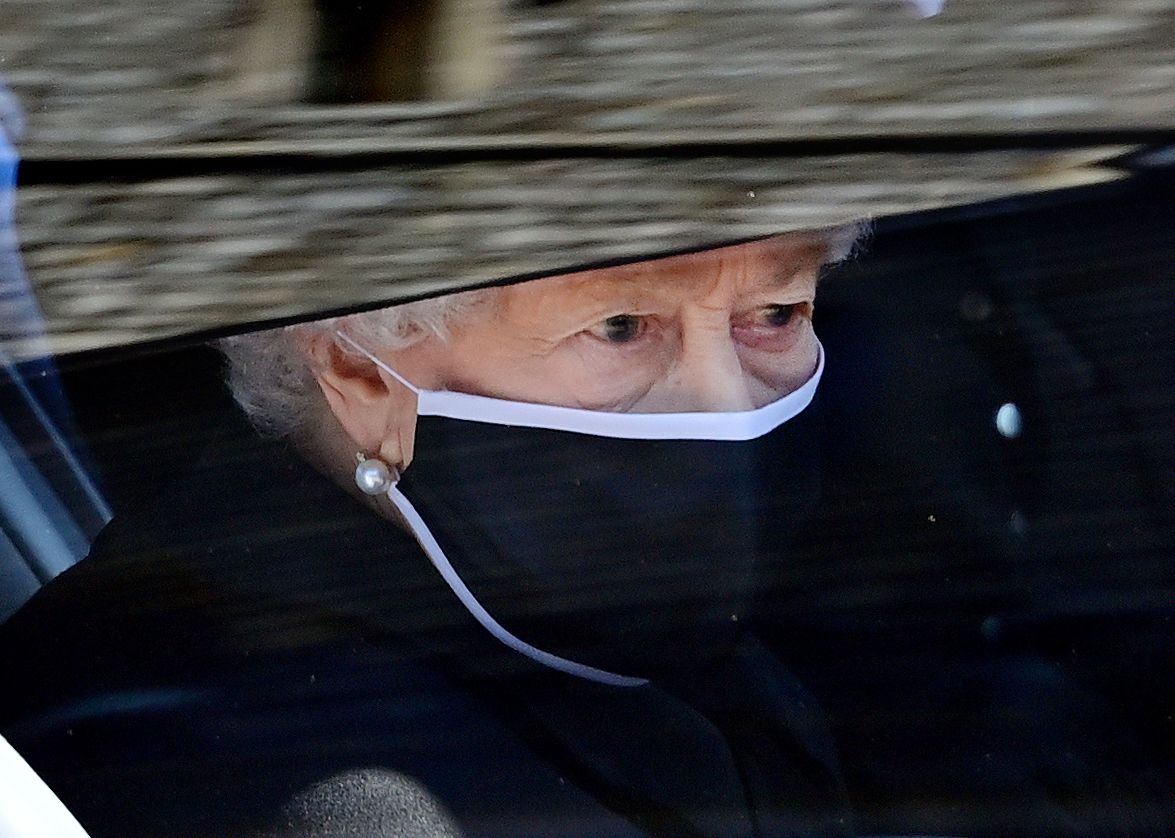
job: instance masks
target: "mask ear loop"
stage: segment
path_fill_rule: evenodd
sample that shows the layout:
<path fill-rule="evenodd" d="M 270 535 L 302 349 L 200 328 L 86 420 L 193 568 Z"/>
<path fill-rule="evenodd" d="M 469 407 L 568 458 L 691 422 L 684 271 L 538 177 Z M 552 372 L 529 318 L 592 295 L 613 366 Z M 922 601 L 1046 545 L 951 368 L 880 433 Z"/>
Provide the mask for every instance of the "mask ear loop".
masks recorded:
<path fill-rule="evenodd" d="M 420 396 L 421 390 L 400 374 L 342 331 L 336 330 L 335 335 L 369 360 L 382 370 L 391 376 L 415 395 Z"/>
<path fill-rule="evenodd" d="M 486 611 L 457 573 L 423 519 L 408 499 L 397 487 L 401 473 L 378 460 L 359 454 L 356 481 L 364 493 L 373 494 L 384 492 L 408 525 L 422 550 L 464 607 L 495 639 L 517 652 L 555 670 L 591 681 L 611 686 L 634 687 L 648 685 L 647 679 L 621 675 L 572 661 L 534 647 L 509 632 Z M 420 390 L 341 331 L 335 334 L 418 396 Z"/>
<path fill-rule="evenodd" d="M 609 672 L 563 658 L 537 648 L 514 636 L 496 621 L 477 600 L 454 569 L 426 524 L 407 498 L 393 483 L 387 491 L 388 498 L 404 518 L 427 557 L 466 609 L 494 637 L 509 648 L 546 666 L 568 674 L 610 686 L 634 687 L 647 685 L 649 680 Z"/>

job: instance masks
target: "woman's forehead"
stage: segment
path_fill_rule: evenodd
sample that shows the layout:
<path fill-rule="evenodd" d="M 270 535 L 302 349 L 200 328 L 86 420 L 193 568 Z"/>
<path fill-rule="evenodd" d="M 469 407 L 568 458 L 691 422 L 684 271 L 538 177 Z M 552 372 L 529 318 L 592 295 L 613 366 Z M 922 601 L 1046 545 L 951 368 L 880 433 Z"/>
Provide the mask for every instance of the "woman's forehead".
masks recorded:
<path fill-rule="evenodd" d="M 661 296 L 702 295 L 723 281 L 739 292 L 786 285 L 798 277 L 809 277 L 824 261 L 828 250 L 825 241 L 819 234 L 793 233 L 736 245 L 623 265 L 549 277 L 507 287 L 508 307 L 553 304 L 591 303 L 610 299 L 643 299 Z"/>

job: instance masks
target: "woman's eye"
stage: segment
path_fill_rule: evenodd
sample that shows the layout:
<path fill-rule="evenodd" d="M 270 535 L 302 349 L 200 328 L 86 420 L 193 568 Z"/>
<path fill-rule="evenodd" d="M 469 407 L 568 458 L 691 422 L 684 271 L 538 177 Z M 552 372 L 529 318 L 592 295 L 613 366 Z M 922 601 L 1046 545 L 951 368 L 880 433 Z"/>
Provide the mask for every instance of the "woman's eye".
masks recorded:
<path fill-rule="evenodd" d="M 638 338 L 643 334 L 645 327 L 644 318 L 636 315 L 623 314 L 610 317 L 604 320 L 589 330 L 594 337 L 610 343 L 621 344 L 630 342 Z"/>
<path fill-rule="evenodd" d="M 796 313 L 799 304 L 775 304 L 767 306 L 761 311 L 762 320 L 764 324 L 775 328 L 779 328 L 785 326 L 792 320 Z"/>

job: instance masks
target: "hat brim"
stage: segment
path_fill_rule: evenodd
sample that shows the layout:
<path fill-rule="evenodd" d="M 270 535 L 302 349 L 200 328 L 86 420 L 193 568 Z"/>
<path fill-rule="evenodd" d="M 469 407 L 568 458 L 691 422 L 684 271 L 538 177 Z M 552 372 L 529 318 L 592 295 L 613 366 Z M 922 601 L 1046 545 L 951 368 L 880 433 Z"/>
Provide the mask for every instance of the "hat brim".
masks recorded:
<path fill-rule="evenodd" d="M 593 157 L 387 165 L 264 173 L 242 171 L 117 182 L 31 184 L 20 191 L 21 236 L 32 286 L 44 320 L 8 337 L 8 353 L 17 356 L 69 353 L 195 334 L 223 334 L 379 307 L 463 290 L 715 246 L 788 231 L 818 229 L 863 219 L 974 202 L 1118 176 L 1117 172 L 1087 165 L 1117 149 L 1088 153 L 1075 165 L 1058 165 L 1058 154 L 1042 150 L 925 154 L 882 153 L 821 156 Z"/>

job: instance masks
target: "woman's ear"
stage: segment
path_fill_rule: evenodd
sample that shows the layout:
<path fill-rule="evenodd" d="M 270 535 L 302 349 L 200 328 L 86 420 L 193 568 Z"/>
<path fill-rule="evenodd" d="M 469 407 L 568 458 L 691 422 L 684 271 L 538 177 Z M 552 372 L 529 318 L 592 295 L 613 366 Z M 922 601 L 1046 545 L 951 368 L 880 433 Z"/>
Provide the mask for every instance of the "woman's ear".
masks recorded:
<path fill-rule="evenodd" d="M 354 444 L 355 450 L 372 455 L 376 454 L 388 464 L 403 470 L 412 460 L 416 418 L 416 396 L 412 391 L 381 370 L 367 358 L 345 350 L 332 333 L 309 336 L 305 347 L 313 373 L 331 411 Z"/>

